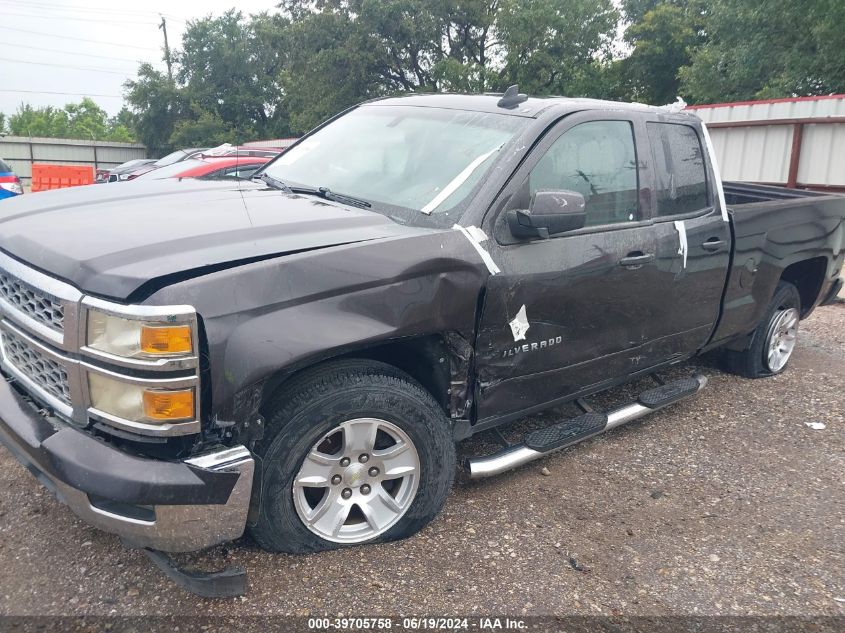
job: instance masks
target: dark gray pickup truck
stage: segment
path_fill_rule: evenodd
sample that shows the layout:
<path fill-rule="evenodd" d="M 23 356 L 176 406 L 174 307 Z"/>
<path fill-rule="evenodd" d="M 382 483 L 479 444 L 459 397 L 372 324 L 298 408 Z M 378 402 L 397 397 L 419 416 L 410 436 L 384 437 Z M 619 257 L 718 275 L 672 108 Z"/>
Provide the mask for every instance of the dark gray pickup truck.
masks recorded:
<path fill-rule="evenodd" d="M 795 344 L 799 321 L 838 293 L 845 249 L 845 197 L 720 181 L 704 125 L 691 115 L 666 109 L 581 99 L 533 99 L 510 91 L 503 96 L 415 96 L 372 101 L 343 113 L 306 136 L 249 182 L 159 181 L 48 192 L 4 202 L 0 211 L 0 325 L 3 379 L 0 383 L 0 441 L 83 519 L 138 546 L 167 551 L 195 550 L 250 533 L 270 550 L 300 552 L 407 537 L 440 511 L 456 473 L 455 442 L 539 410 L 575 400 L 584 414 L 528 434 L 522 443 L 468 461 L 471 477 L 496 474 L 680 400 L 704 386 L 701 376 L 660 384 L 619 409 L 603 412 L 590 407 L 582 398 L 719 347 L 729 369 L 752 378 L 783 372 Z"/>

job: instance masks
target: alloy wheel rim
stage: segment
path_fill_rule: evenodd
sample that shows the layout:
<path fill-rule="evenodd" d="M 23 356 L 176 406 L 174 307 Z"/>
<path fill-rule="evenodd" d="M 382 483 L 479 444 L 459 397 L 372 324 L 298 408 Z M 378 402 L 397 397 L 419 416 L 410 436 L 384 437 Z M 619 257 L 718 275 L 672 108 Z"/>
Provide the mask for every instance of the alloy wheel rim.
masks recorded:
<path fill-rule="evenodd" d="M 294 479 L 293 486 L 294 503 L 298 517 L 309 530 L 325 540 L 340 543 L 360 543 L 374 538 L 386 532 L 402 518 L 414 500 L 419 485 L 420 467 L 419 455 L 409 436 L 398 426 L 388 421 L 375 418 L 358 418 L 343 422 L 328 432 L 310 449 Z"/>
<path fill-rule="evenodd" d="M 791 308 L 777 311 L 770 327 L 766 347 L 767 353 L 766 360 L 769 371 L 778 372 L 786 365 L 794 349 L 797 338 L 797 331 L 799 316 L 797 309 Z"/>

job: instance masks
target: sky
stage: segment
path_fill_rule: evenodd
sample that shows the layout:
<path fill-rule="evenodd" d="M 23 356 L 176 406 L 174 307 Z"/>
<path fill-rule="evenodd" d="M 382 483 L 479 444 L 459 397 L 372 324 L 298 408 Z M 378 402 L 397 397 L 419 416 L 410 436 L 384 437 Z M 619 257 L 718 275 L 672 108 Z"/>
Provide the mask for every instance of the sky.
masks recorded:
<path fill-rule="evenodd" d="M 112 116 L 122 107 L 122 82 L 134 77 L 139 62 L 150 62 L 164 71 L 162 31 L 158 28 L 162 14 L 166 19 L 169 45 L 178 47 L 188 20 L 221 14 L 238 3 L 234 0 L 145 0 L 141 2 L 120 0 L 0 0 L 0 113 L 13 114 L 23 101 L 36 106 L 63 106 L 67 103 L 80 101 L 87 94 Z M 250 14 L 273 9 L 279 0 L 254 0 L 241 10 Z"/>

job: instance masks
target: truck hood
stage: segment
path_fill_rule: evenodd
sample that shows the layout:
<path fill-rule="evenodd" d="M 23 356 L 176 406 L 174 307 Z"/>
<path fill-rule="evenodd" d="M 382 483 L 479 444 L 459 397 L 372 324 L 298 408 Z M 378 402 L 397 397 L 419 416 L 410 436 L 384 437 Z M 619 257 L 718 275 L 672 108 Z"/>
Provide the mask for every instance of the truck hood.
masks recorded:
<path fill-rule="evenodd" d="M 16 200 L 4 201 L 0 207 L 0 250 L 37 269 L 71 283 L 85 293 L 123 300 L 128 299 L 146 283 L 169 275 L 189 275 L 274 256 L 411 233 L 421 230 L 405 227 L 377 213 L 347 207 L 315 197 L 291 195 L 253 183 L 163 180 L 159 181 L 95 185 L 21 196 Z"/>

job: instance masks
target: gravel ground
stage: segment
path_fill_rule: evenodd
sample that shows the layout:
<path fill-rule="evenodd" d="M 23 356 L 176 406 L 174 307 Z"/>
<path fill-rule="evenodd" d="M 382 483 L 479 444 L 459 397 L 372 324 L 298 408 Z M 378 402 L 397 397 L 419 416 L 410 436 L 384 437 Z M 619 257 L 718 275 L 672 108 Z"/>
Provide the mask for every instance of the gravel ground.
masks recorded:
<path fill-rule="evenodd" d="M 460 478 L 441 516 L 422 533 L 404 542 L 297 557 L 264 553 L 248 539 L 198 555 L 180 557 L 183 563 L 210 569 L 231 563 L 249 570 L 249 595 L 233 600 L 201 600 L 173 586 L 140 552 L 124 550 L 117 538 L 86 526 L 42 488 L 4 449 L 0 449 L 0 613 L 8 615 L 221 615 L 233 617 L 262 614 L 431 615 L 511 614 L 640 615 L 754 615 L 845 616 L 845 370 L 845 305 L 822 308 L 802 325 L 801 340 L 789 371 L 775 378 L 751 381 L 721 373 L 714 362 L 704 358 L 673 371 L 681 376 L 696 370 L 710 376 L 710 385 L 694 399 L 507 474 L 479 483 Z M 509 428 L 511 433 L 568 415 L 571 410 L 563 407 Z M 489 446 L 475 438 L 459 447 L 465 453 Z M 624 401 L 625 390 L 616 390 L 607 400 Z M 824 430 L 810 429 L 808 422 L 823 422 Z"/>

